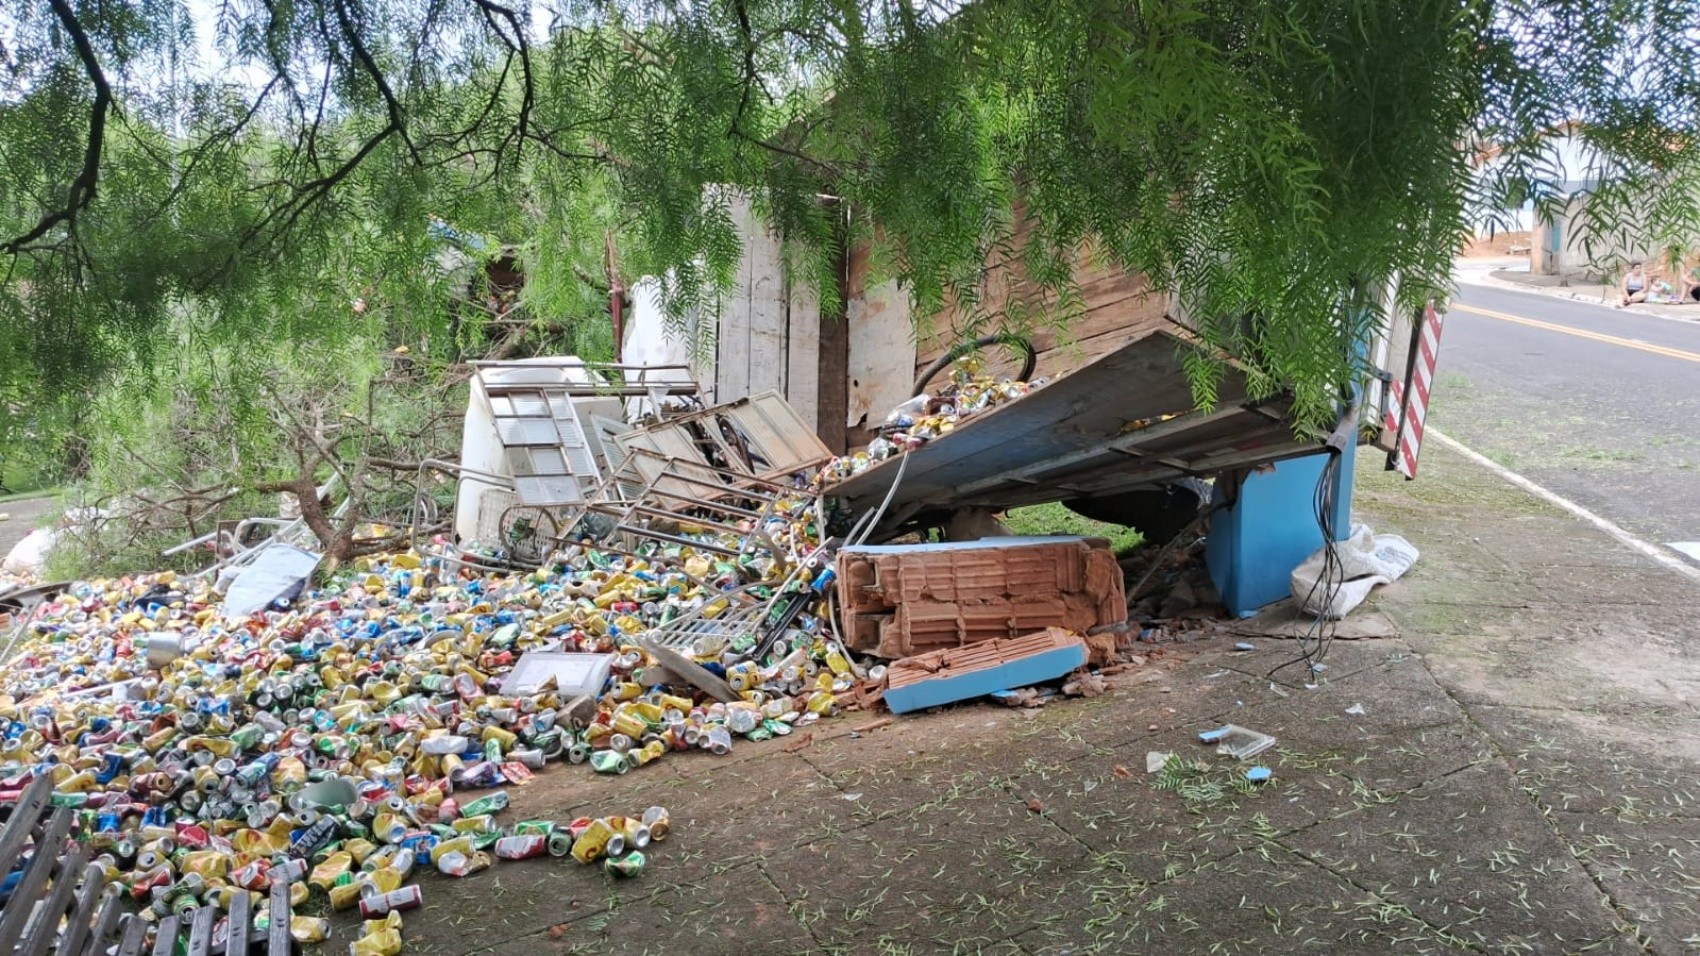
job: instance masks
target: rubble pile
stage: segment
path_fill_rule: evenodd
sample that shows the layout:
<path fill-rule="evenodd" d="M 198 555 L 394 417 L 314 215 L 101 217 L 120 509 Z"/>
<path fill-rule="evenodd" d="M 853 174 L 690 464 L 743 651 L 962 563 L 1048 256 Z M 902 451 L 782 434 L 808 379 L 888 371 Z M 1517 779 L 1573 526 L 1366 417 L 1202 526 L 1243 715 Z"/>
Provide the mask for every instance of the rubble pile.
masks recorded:
<path fill-rule="evenodd" d="M 359 910 L 369 921 L 353 952 L 369 956 L 399 952 L 402 913 L 424 902 L 415 871 L 463 877 L 504 861 L 565 856 L 623 878 L 643 872 L 646 849 L 671 829 L 663 807 L 564 821 L 502 821 L 512 788 L 558 760 L 617 775 L 690 750 L 726 754 L 740 741 L 784 736 L 836 712 L 884 702 L 899 713 L 1068 677 L 1065 693 L 1092 696 L 1106 687 L 1084 668 L 1113 664 L 1129 636 L 1121 570 L 1103 542 L 1076 538 L 1008 539 L 963 544 L 865 545 L 875 514 L 829 513 L 821 490 L 869 463 L 948 433 L 959 421 L 1026 394 L 1029 384 L 986 379 L 970 361 L 953 373 L 951 387 L 896 409 L 870 452 L 833 460 L 817 440 L 784 432 L 789 413 L 777 398 L 700 410 L 628 433 L 625 458 L 606 457 L 607 478 L 576 506 L 526 498 L 531 472 L 490 490 L 478 510 L 500 516 L 495 544 L 418 541 L 417 550 L 360 559 L 312 583 L 319 555 L 276 539 L 214 574 L 160 574 L 69 584 L 29 610 L 0 661 L 0 811 L 39 801 L 78 814 L 74 835 L 106 882 L 119 884 L 148 922 L 254 907 L 256 927 L 286 920 L 298 942 L 325 939 L 327 921 L 293 912 L 313 900 L 329 911 Z M 551 430 L 574 424 L 551 393 L 527 398 L 525 382 L 491 379 L 492 435 L 556 414 Z M 26 895 L 32 855 L 0 856 L 0 904 Z M 535 570 L 491 570 L 491 561 L 518 561 L 521 543 L 548 555 Z M 63 846 L 64 830 L 32 844 L 42 859 Z"/>

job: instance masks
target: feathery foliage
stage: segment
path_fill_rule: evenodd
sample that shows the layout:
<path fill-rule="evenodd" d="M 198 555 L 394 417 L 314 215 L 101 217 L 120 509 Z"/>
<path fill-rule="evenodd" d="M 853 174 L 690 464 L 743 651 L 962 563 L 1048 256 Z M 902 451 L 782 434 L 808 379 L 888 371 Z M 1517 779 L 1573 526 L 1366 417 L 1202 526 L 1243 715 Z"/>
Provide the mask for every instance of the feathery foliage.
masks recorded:
<path fill-rule="evenodd" d="M 447 270 L 433 215 L 463 234 L 516 243 L 536 321 L 594 318 L 610 271 L 665 274 L 673 308 L 709 307 L 734 272 L 740 246 L 727 207 L 735 189 L 748 195 L 789 243 L 796 268 L 831 297 L 839 245 L 868 240 L 883 271 L 902 279 L 923 315 L 949 301 L 974 303 L 987 256 L 1010 253 L 1070 302 L 1068 258 L 1083 248 L 1175 289 L 1212 348 L 1188 357 L 1199 400 L 1211 400 L 1223 353 L 1247 362 L 1258 391 L 1292 390 L 1307 424 L 1328 420 L 1380 288 L 1396 279 L 1404 308 L 1446 287 L 1451 257 L 1474 218 L 1528 198 L 1559 202 L 1549 135 L 1569 123 L 1598 151 L 1595 235 L 1642 233 L 1667 246 L 1700 234 L 1699 46 L 1690 41 L 1700 0 L 951 0 L 21 0 L 0 15 L 0 415 L 15 441 L 21 421 L 55 414 L 71 429 L 89 397 L 114 382 L 171 382 L 187 353 L 219 354 L 231 379 L 264 374 L 275 344 L 407 343 L 439 366 L 482 338 L 481 321 L 444 305 L 463 275 Z M 608 347 L 589 321 L 567 326 L 578 348 Z"/>

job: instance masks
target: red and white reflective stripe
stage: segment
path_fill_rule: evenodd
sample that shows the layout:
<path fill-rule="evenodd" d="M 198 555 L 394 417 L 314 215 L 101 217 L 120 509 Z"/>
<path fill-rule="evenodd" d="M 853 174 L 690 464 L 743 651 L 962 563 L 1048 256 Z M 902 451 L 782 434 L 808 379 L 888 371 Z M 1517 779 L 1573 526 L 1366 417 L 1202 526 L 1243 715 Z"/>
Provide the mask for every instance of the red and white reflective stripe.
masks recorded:
<path fill-rule="evenodd" d="M 1443 319 L 1430 303 L 1425 309 L 1417 344 L 1417 354 L 1413 356 L 1410 377 L 1411 392 L 1407 397 L 1404 383 L 1395 380 L 1390 386 L 1391 397 L 1385 423 L 1387 428 L 1398 432 L 1397 449 L 1391 457 L 1394 469 L 1409 478 L 1416 477 L 1418 459 L 1443 327 Z"/>

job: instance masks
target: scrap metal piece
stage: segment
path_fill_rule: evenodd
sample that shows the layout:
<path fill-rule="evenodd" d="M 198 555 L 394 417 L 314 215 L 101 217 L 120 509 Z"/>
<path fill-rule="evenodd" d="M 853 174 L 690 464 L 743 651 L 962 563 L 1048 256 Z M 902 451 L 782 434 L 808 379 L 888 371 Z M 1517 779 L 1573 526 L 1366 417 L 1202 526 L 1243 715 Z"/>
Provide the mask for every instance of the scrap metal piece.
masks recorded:
<path fill-rule="evenodd" d="M 739 696 L 727 682 L 673 648 L 641 636 L 636 641 L 647 652 L 669 670 L 683 678 L 694 686 L 720 701 L 730 703 L 738 700 Z"/>
<path fill-rule="evenodd" d="M 1216 409 L 1195 412 L 1192 389 L 1178 356 L 1188 345 L 1186 338 L 1161 330 L 1148 333 L 1046 385 L 956 424 L 953 430 L 909 452 L 879 462 L 825 490 L 853 513 L 870 511 L 891 493 L 889 508 L 870 538 L 885 541 L 913 525 L 941 525 L 954 510 L 972 506 L 1003 508 L 1054 501 L 1103 498 L 1187 477 L 1209 476 L 1230 469 L 1250 467 L 1317 451 L 1321 440 L 1295 437 L 1287 398 L 1251 401 L 1244 372 L 1230 365 L 1220 385 Z M 899 481 L 899 461 L 909 462 Z M 1155 422 L 1132 430 L 1129 423 Z"/>
<path fill-rule="evenodd" d="M 241 570 L 227 592 L 221 612 L 227 617 L 245 617 L 278 600 L 291 600 L 300 593 L 322 559 L 322 555 L 286 543 L 275 543 L 268 547 L 250 564 Z"/>

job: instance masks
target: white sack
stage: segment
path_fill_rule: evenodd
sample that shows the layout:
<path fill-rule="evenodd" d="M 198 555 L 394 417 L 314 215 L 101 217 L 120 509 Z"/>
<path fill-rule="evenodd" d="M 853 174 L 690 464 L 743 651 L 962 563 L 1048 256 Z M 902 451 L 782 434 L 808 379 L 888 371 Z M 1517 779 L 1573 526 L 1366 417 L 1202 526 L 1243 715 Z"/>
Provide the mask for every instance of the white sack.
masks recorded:
<path fill-rule="evenodd" d="M 1354 525 L 1351 534 L 1346 540 L 1330 544 L 1343 568 L 1344 583 L 1334 590 L 1331 602 L 1328 582 L 1319 582 L 1325 571 L 1325 549 L 1320 549 L 1305 559 L 1292 573 L 1290 583 L 1292 595 L 1304 614 L 1324 613 L 1328 619 L 1339 620 L 1364 601 L 1375 586 L 1397 580 L 1414 564 L 1419 555 L 1417 549 L 1402 537 L 1390 534 L 1375 535 L 1367 525 Z"/>

